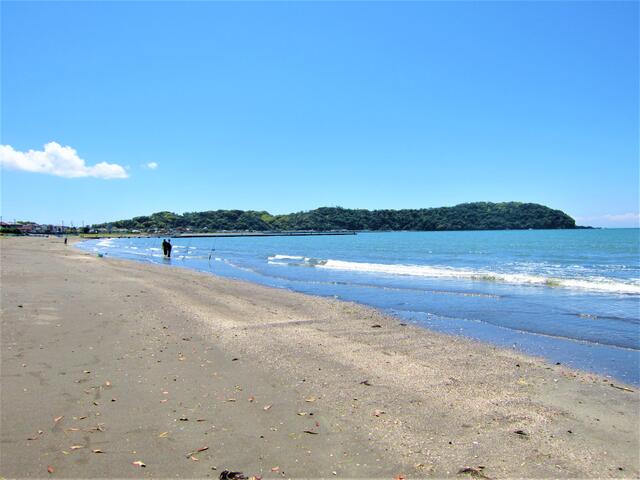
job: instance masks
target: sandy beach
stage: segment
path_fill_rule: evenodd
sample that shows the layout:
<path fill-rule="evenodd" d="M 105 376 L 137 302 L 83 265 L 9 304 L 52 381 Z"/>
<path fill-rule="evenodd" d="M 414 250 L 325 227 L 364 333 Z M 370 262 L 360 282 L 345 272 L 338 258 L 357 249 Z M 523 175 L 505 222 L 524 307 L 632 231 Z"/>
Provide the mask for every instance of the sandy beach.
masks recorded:
<path fill-rule="evenodd" d="M 147 265 L 91 255 L 53 238 L 1 238 L 1 422 L 0 475 L 7 478 L 36 477 L 218 477 L 224 469 L 267 478 L 299 478 L 490 477 L 638 477 L 640 473 L 639 394 L 637 389 L 608 378 L 569 369 L 511 351 L 410 326 L 364 306 L 260 286 L 166 266 Z"/>

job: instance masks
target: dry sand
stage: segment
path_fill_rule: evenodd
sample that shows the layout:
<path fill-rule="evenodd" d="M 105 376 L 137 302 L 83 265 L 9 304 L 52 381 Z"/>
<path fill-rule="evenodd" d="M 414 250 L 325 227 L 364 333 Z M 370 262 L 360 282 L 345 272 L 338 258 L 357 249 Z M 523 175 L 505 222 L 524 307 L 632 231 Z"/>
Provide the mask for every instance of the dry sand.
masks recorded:
<path fill-rule="evenodd" d="M 612 380 L 574 371 L 510 351 L 405 325 L 364 306 L 274 289 L 180 269 L 96 257 L 78 250 L 56 238 L 0 238 L 2 307 L 1 422 L 0 476 L 11 477 L 217 477 L 224 468 L 267 477 L 446 477 L 639 477 L 639 394 Z"/>

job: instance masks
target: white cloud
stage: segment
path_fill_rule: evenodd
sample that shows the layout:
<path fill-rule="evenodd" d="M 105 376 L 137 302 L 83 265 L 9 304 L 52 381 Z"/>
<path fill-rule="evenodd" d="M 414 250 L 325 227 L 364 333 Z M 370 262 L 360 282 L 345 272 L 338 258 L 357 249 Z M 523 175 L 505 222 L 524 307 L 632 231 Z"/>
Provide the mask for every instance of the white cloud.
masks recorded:
<path fill-rule="evenodd" d="M 150 162 L 146 164 L 146 167 L 152 170 L 154 170 L 158 168 L 158 163 L 154 162 Z"/>
<path fill-rule="evenodd" d="M 48 174 L 67 178 L 92 177 L 106 179 L 127 178 L 128 174 L 121 165 L 101 162 L 91 166 L 86 165 L 85 160 L 79 157 L 75 149 L 69 146 L 62 146 L 56 142 L 51 142 L 44 145 L 44 151 L 30 150 L 26 152 L 17 151 L 9 145 L 0 145 L 0 166 L 9 169 Z"/>
<path fill-rule="evenodd" d="M 589 224 L 594 226 L 611 227 L 636 227 L 640 226 L 640 213 L 634 212 L 628 212 L 630 213 L 616 214 L 607 214 L 595 216 L 589 216 L 575 217 L 577 222 L 583 224 Z"/>

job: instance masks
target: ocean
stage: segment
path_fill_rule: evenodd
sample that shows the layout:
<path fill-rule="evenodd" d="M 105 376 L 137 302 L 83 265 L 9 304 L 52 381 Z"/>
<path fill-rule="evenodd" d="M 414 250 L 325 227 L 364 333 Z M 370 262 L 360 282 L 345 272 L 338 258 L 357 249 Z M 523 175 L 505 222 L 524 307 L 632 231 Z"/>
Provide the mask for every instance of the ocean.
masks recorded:
<path fill-rule="evenodd" d="M 171 261 L 163 259 L 160 238 L 133 238 L 88 240 L 78 245 L 81 249 L 127 259 L 183 267 L 305 293 L 353 301 L 375 307 L 404 321 L 444 333 L 464 336 L 544 357 L 550 361 L 609 376 L 631 384 L 640 385 L 640 229 L 596 229 L 590 230 L 415 232 L 360 233 L 354 236 L 191 238 L 172 238 L 173 250 Z"/>

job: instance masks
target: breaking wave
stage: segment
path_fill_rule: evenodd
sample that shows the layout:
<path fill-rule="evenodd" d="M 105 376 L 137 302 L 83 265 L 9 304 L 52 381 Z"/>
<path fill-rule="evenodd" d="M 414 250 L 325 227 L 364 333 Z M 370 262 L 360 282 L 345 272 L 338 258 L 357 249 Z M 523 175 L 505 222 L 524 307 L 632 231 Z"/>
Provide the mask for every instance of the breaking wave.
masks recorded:
<path fill-rule="evenodd" d="M 438 278 L 498 282 L 519 285 L 528 285 L 552 287 L 557 287 L 606 293 L 640 295 L 640 282 L 632 281 L 628 283 L 601 277 L 571 278 L 540 275 L 525 273 L 509 273 L 477 270 L 454 268 L 443 266 L 367 263 L 336 260 L 323 260 L 297 256 L 276 255 L 270 258 L 269 263 L 277 265 L 308 266 L 325 269 L 366 273 Z M 295 260 L 292 262 L 274 261 L 277 260 Z"/>

